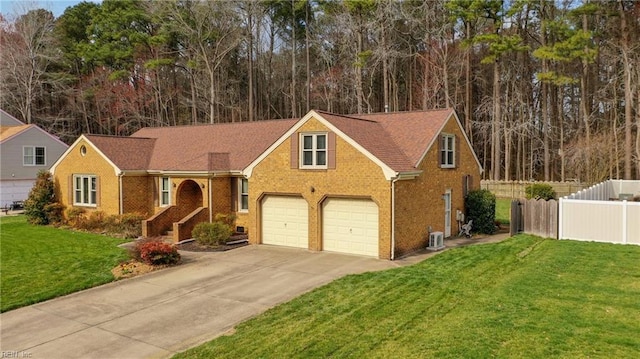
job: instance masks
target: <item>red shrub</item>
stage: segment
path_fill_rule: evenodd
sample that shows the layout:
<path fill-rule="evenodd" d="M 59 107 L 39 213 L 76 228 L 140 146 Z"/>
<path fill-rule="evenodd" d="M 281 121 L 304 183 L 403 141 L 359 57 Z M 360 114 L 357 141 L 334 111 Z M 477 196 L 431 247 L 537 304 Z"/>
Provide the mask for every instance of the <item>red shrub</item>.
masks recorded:
<path fill-rule="evenodd" d="M 136 245 L 136 252 L 139 253 L 139 259 L 144 262 L 151 265 L 174 264 L 178 263 L 180 260 L 180 255 L 177 250 L 176 246 L 163 242 L 155 240 L 156 241 L 145 241 L 141 242 Z"/>

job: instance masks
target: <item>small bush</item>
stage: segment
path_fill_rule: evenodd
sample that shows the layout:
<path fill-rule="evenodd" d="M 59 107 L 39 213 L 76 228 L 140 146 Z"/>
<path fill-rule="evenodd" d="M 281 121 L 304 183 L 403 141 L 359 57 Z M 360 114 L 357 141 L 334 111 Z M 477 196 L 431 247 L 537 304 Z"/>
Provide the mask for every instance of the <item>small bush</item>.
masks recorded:
<path fill-rule="evenodd" d="M 535 183 L 525 187 L 525 195 L 527 199 L 542 199 L 547 200 L 556 199 L 557 194 L 556 193 L 551 185 L 544 183 Z"/>
<path fill-rule="evenodd" d="M 472 231 L 481 233 L 490 234 L 494 233 L 496 228 L 495 221 L 495 214 L 496 196 L 489 191 L 490 190 L 482 189 L 480 190 L 470 191 L 465 199 L 465 204 L 467 215 L 467 220 L 473 220 L 472 227 Z"/>
<path fill-rule="evenodd" d="M 221 222 L 225 224 L 226 224 L 233 229 L 235 227 L 235 223 L 237 216 L 234 214 L 230 214 L 216 213 L 214 217 L 214 222 Z"/>
<path fill-rule="evenodd" d="M 132 252 L 132 257 L 135 259 L 151 265 L 170 265 L 180 263 L 180 256 L 175 245 L 169 244 L 156 239 L 144 241 L 138 242 Z"/>
<path fill-rule="evenodd" d="M 44 211 L 49 223 L 50 224 L 59 225 L 64 222 L 64 218 L 63 214 L 65 206 L 57 202 L 48 204 L 44 207 Z"/>
<path fill-rule="evenodd" d="M 38 171 L 36 182 L 30 191 L 27 199 L 24 204 L 24 212 L 29 223 L 39 225 L 45 225 L 50 224 L 45 207 L 50 204 L 57 203 L 55 196 L 55 186 L 50 172 L 44 170 Z"/>
<path fill-rule="evenodd" d="M 80 228 L 83 224 L 81 223 L 85 221 L 85 215 L 86 211 L 84 208 L 78 207 L 72 207 L 68 209 L 67 208 L 66 214 L 67 220 L 69 225 L 75 228 Z"/>
<path fill-rule="evenodd" d="M 92 211 L 89 215 L 85 222 L 83 223 L 83 227 L 79 228 L 84 230 L 100 232 L 104 227 L 104 222 L 106 217 L 106 213 L 102 211 Z"/>
<path fill-rule="evenodd" d="M 224 244 L 230 237 L 233 233 L 232 228 L 227 224 L 220 221 L 217 221 L 212 223 L 204 222 L 199 223 L 193 228 L 192 235 L 200 245 L 217 245 Z"/>
<path fill-rule="evenodd" d="M 106 231 L 111 234 L 116 234 L 121 236 L 124 238 L 136 238 L 142 235 L 142 221 L 145 217 L 143 215 L 135 213 L 127 213 L 122 215 L 110 216 L 114 218 L 108 221 L 109 225 L 107 226 Z"/>

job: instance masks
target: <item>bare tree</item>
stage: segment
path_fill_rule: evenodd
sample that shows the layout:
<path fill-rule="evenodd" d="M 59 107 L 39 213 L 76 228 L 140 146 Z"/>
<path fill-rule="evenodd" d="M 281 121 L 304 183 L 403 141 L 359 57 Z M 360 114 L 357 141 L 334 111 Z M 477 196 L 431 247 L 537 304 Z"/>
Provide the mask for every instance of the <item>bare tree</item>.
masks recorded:
<path fill-rule="evenodd" d="M 1 23 L 0 36 L 2 44 L 0 67 L 0 91 L 3 95 L 2 106 L 14 107 L 21 115 L 24 122 L 32 124 L 34 103 L 42 96 L 46 83 L 54 80 L 47 71 L 50 64 L 56 60 L 57 54 L 55 50 L 53 33 L 54 23 L 53 13 L 42 9 L 37 10 L 30 10 L 25 14 L 18 17 L 15 22 L 10 23 L 3 18 Z"/>
<path fill-rule="evenodd" d="M 210 124 L 216 122 L 217 107 L 220 101 L 217 86 L 216 76 L 227 54 L 236 48 L 241 40 L 240 29 L 237 25 L 237 16 L 234 3 L 224 1 L 218 2 L 185 1 L 180 3 L 176 2 L 167 2 L 168 10 L 172 20 L 171 26 L 183 36 L 185 49 L 193 49 L 193 51 L 183 54 L 191 57 L 188 62 L 190 68 L 203 68 L 206 75 L 208 91 L 208 115 Z"/>

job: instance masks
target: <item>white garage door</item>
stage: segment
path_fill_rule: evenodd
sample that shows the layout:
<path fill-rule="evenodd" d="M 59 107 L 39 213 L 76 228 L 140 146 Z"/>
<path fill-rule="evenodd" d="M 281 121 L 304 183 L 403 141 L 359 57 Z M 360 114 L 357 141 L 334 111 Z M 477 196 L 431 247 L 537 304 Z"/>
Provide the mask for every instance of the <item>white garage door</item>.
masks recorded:
<path fill-rule="evenodd" d="M 15 201 L 23 201 L 27 199 L 28 195 L 32 188 L 36 180 L 4 180 L 0 182 L 0 206 L 4 207 L 5 206 L 10 205 Z"/>
<path fill-rule="evenodd" d="M 262 203 L 262 240 L 263 244 L 268 244 L 304 248 L 308 248 L 308 207 L 306 202 L 303 198 L 283 196 L 266 196 Z"/>
<path fill-rule="evenodd" d="M 378 226 L 378 207 L 372 200 L 332 198 L 325 201 L 323 208 L 323 250 L 346 253 L 378 257 L 379 253 L 378 245 L 379 241 Z"/>

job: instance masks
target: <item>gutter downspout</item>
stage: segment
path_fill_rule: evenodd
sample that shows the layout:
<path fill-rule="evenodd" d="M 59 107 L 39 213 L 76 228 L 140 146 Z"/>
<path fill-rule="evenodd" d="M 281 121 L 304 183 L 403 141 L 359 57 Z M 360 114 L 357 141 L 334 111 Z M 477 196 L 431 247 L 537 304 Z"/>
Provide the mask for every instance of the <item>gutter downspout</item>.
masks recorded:
<path fill-rule="evenodd" d="M 393 262 L 395 255 L 395 184 L 399 179 L 397 176 L 396 178 L 392 180 L 392 184 L 391 189 L 392 190 L 391 197 L 391 218 L 392 222 L 391 227 L 391 259 Z"/>
<path fill-rule="evenodd" d="M 123 213 L 123 185 L 122 180 L 123 174 L 121 171 L 118 175 L 118 180 L 119 186 L 118 191 L 119 189 L 119 215 L 122 215 Z"/>
<path fill-rule="evenodd" d="M 209 209 L 209 223 L 213 223 L 212 202 L 213 197 L 212 192 L 212 177 L 209 177 L 208 180 L 208 193 L 209 197 L 208 201 L 209 201 L 208 205 Z"/>

